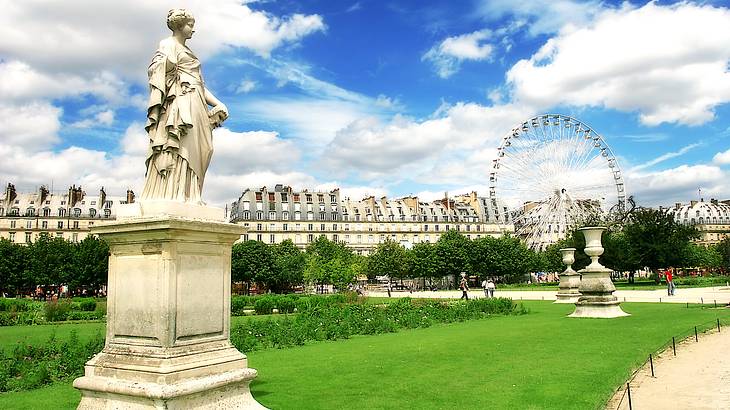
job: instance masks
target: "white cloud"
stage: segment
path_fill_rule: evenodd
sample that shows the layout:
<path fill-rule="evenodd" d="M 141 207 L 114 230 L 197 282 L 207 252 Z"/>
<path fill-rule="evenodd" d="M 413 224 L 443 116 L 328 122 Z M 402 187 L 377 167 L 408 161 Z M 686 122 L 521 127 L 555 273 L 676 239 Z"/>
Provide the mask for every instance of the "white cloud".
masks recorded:
<path fill-rule="evenodd" d="M 429 61 L 434 64 L 438 75 L 442 78 L 447 78 L 454 74 L 460 69 L 460 65 L 462 61 L 467 60 L 479 61 L 488 59 L 492 54 L 493 46 L 484 41 L 490 38 L 491 31 L 487 30 L 481 30 L 470 33 L 446 38 L 423 55 L 422 60 Z"/>
<path fill-rule="evenodd" d="M 682 165 L 674 168 L 648 173 L 626 173 L 627 188 L 631 189 L 630 193 L 639 205 L 650 206 L 662 205 L 667 206 L 677 202 L 687 202 L 688 198 L 697 198 L 698 188 L 701 188 L 704 198 L 730 198 L 730 176 L 727 172 L 716 166 L 700 164 L 698 165 Z"/>
<path fill-rule="evenodd" d="M 477 7 L 477 14 L 491 21 L 499 20 L 506 16 L 511 16 L 533 36 L 558 32 L 562 29 L 573 24 L 579 24 L 591 21 L 596 14 L 603 10 L 603 3 L 598 0 L 577 1 L 565 0 L 536 0 L 515 2 L 511 0 L 482 0 Z"/>
<path fill-rule="evenodd" d="M 211 171 L 219 175 L 239 175 L 248 173 L 265 171 L 282 172 L 293 169 L 299 158 L 299 151 L 291 142 L 280 138 L 278 133 L 267 131 L 233 132 L 226 128 L 221 128 L 214 131 L 214 158 L 211 164 Z"/>
<path fill-rule="evenodd" d="M 728 150 L 721 152 L 716 153 L 713 158 L 712 162 L 719 165 L 725 165 L 730 164 L 730 149 L 728 149 Z"/>
<path fill-rule="evenodd" d="M 248 93 L 252 91 L 256 88 L 257 84 L 255 81 L 245 79 L 240 82 L 240 84 L 236 87 L 235 91 L 236 93 L 243 94 Z"/>
<path fill-rule="evenodd" d="M 694 143 L 683 147 L 678 151 L 666 153 L 655 158 L 651 160 L 636 166 L 630 169 L 629 172 L 635 172 L 647 168 L 651 167 L 657 164 L 673 158 L 678 157 L 695 148 L 702 145 L 701 143 Z"/>
<path fill-rule="evenodd" d="M 89 118 L 72 123 L 70 126 L 76 128 L 89 128 L 97 126 L 110 126 L 114 123 L 115 114 L 113 110 L 108 110 L 108 109 L 96 113 L 93 118 Z"/>
<path fill-rule="evenodd" d="M 547 108 L 559 105 L 603 107 L 627 112 L 639 111 L 641 122 L 647 125 L 656 125 L 667 122 L 695 125 L 704 123 L 714 118 L 713 108 L 730 100 L 730 73 L 726 70 L 730 56 L 730 10 L 684 3 L 664 7 L 651 2 L 638 9 L 625 5 L 620 9 L 604 11 L 590 25 L 565 31 L 547 41 L 543 47 L 529 59 L 519 61 L 507 72 L 507 79 L 514 99 L 534 106 Z"/>
<path fill-rule="evenodd" d="M 63 114 L 61 109 L 45 102 L 31 102 L 23 105 L 6 105 L 0 102 L 0 144 L 11 146 L 23 146 L 32 151 L 46 149 L 59 141 L 58 134 L 60 127 L 59 117 Z"/>

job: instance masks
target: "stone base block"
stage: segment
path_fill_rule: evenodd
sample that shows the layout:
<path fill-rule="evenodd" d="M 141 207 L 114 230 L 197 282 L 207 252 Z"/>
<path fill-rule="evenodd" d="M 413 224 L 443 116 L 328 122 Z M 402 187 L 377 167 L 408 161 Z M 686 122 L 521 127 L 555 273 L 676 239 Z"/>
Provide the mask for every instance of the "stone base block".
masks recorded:
<path fill-rule="evenodd" d="M 580 300 L 576 304 L 576 310 L 567 317 L 586 318 L 614 318 L 627 316 L 631 315 L 622 310 L 618 301 L 602 302 L 594 302 L 584 301 Z"/>
<path fill-rule="evenodd" d="M 225 210 L 222 208 L 213 207 L 202 205 L 166 200 L 145 200 L 129 204 L 122 204 L 118 206 L 116 216 L 118 220 L 140 219 L 153 217 L 174 216 L 180 218 L 186 218 L 192 220 L 200 220 L 220 222 L 225 222 Z"/>
<path fill-rule="evenodd" d="M 136 382 L 107 377 L 85 376 L 74 381 L 74 387 L 82 391 L 82 399 L 78 407 L 79 410 L 90 410 L 107 409 L 121 410 L 166 409 L 175 410 L 232 409 L 266 409 L 252 398 L 249 388 L 249 383 L 256 375 L 256 370 L 247 368 L 165 385 L 148 382 Z"/>
<path fill-rule="evenodd" d="M 582 294 L 578 293 L 557 293 L 556 295 L 556 299 L 554 303 L 559 304 L 574 304 L 578 301 Z"/>

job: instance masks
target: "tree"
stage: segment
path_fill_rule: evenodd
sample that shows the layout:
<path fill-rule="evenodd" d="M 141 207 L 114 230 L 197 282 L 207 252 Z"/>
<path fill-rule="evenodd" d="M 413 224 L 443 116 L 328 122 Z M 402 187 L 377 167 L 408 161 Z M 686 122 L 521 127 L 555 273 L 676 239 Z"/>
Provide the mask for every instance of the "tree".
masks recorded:
<path fill-rule="evenodd" d="M 437 259 L 435 245 L 430 243 L 422 242 L 414 245 L 412 249 L 408 251 L 407 255 L 409 275 L 412 277 L 420 277 L 428 279 L 431 286 L 433 283 L 433 278 L 436 278 L 442 269 L 439 265 L 440 261 Z"/>
<path fill-rule="evenodd" d="M 0 239 L 0 293 L 7 292 L 14 294 L 19 294 L 24 292 L 30 290 L 33 284 L 24 273 L 26 269 L 26 260 L 25 247 L 11 242 L 5 239 Z"/>
<path fill-rule="evenodd" d="M 262 242 L 253 240 L 249 240 L 244 242 L 234 244 L 232 250 L 231 275 L 233 281 L 246 283 L 246 293 L 248 293 L 251 284 L 254 282 L 266 283 L 274 274 L 275 266 L 274 258 L 270 249 L 267 245 Z"/>
<path fill-rule="evenodd" d="M 409 272 L 407 253 L 404 247 L 398 243 L 389 239 L 377 245 L 375 252 L 368 256 L 367 270 L 374 276 L 388 276 L 388 277 L 402 280 Z"/>
<path fill-rule="evenodd" d="M 504 282 L 516 282 L 520 281 L 530 272 L 539 268 L 537 255 L 517 238 L 509 235 L 505 235 L 498 238 L 494 238 L 489 236 L 476 239 L 473 243 L 472 264 L 480 276 L 494 276 L 501 277 Z"/>
<path fill-rule="evenodd" d="M 694 267 L 712 269 L 718 268 L 722 266 L 723 258 L 722 256 L 716 247 L 706 247 L 692 243 L 691 243 L 685 248 L 684 255 L 684 263 L 679 266 L 686 267 Z"/>
<path fill-rule="evenodd" d="M 725 237 L 722 241 L 715 245 L 715 248 L 719 255 L 721 259 L 721 267 L 725 270 L 730 269 L 730 237 Z"/>
<path fill-rule="evenodd" d="M 455 230 L 449 230 L 438 239 L 435 249 L 435 255 L 438 260 L 439 276 L 445 276 L 452 275 L 458 278 L 461 272 L 465 272 L 469 273 L 472 269 L 470 264 L 471 246 L 471 241 L 463 235 Z"/>
<path fill-rule="evenodd" d="M 306 262 L 303 252 L 295 246 L 291 240 L 288 239 L 278 244 L 273 245 L 274 267 L 274 274 L 271 281 L 266 286 L 277 292 L 294 286 L 303 282 L 303 274 Z"/>
<path fill-rule="evenodd" d="M 30 282 L 41 285 L 58 285 L 69 282 L 72 278 L 74 269 L 74 264 L 73 257 L 74 251 L 72 243 L 61 238 L 56 237 L 52 238 L 46 233 L 41 233 L 38 237 L 36 241 L 28 245 L 26 253 L 27 257 L 27 262 L 25 274 Z"/>
<path fill-rule="evenodd" d="M 320 284 L 332 284 L 340 290 L 345 289 L 347 285 L 353 281 L 358 271 L 358 266 L 356 266 L 352 250 L 346 247 L 344 243 L 331 241 L 323 235 L 321 235 L 307 246 L 306 251 L 306 263 L 304 273 L 304 278 L 311 283 Z"/>
<path fill-rule="evenodd" d="M 698 231 L 693 227 L 680 224 L 672 216 L 663 211 L 650 209 L 636 209 L 629 217 L 628 223 L 624 228 L 623 232 L 629 245 L 636 256 L 636 261 L 639 265 L 648 267 L 653 270 L 671 266 L 683 266 L 685 251 L 691 240 L 698 237 Z"/>
<path fill-rule="evenodd" d="M 97 289 L 102 285 L 107 283 L 108 277 L 108 269 L 109 247 L 107 243 L 95 236 L 88 236 L 74 246 L 73 263 L 72 274 L 68 281 L 69 287 L 72 289 L 88 286 L 93 289 Z"/>

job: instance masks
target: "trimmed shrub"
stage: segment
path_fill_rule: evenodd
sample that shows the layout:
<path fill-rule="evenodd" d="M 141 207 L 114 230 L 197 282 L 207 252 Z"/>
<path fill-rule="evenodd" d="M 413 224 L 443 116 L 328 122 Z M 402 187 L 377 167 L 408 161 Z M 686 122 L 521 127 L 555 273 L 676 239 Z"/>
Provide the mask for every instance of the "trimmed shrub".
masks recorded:
<path fill-rule="evenodd" d="M 68 314 L 71 309 L 71 304 L 73 303 L 67 300 L 61 301 L 50 301 L 45 303 L 44 309 L 45 319 L 50 322 L 66 320 Z"/>
<path fill-rule="evenodd" d="M 79 302 L 79 310 L 89 312 L 96 310 L 97 305 L 96 301 L 92 298 L 89 298 Z"/>
<path fill-rule="evenodd" d="M 295 308 L 295 299 L 287 296 L 278 298 L 276 303 L 279 313 L 293 313 Z"/>
<path fill-rule="evenodd" d="M 254 309 L 256 314 L 260 315 L 271 314 L 274 308 L 276 307 L 274 298 L 269 296 L 265 296 L 257 299 L 254 304 Z"/>

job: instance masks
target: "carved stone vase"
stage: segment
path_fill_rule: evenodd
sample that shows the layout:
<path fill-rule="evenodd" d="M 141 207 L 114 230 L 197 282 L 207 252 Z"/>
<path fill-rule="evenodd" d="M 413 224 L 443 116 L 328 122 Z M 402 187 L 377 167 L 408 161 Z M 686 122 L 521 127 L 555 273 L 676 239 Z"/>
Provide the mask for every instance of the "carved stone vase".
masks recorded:
<path fill-rule="evenodd" d="M 575 303 L 581 295 L 579 292 L 580 278 L 580 274 L 574 271 L 571 266 L 575 260 L 574 256 L 575 248 L 564 248 L 560 250 L 562 257 L 562 262 L 568 267 L 560 275 L 560 280 L 558 293 L 556 295 L 556 301 L 553 303 Z"/>
<path fill-rule="evenodd" d="M 616 289 L 610 278 L 611 270 L 601 265 L 598 260 L 604 251 L 601 241 L 602 234 L 608 228 L 602 227 L 586 227 L 579 230 L 584 234 L 586 244 L 584 252 L 593 260 L 587 267 L 578 271 L 582 276 L 579 288 L 581 295 L 576 303 L 576 310 L 568 317 L 591 318 L 612 318 L 628 316 L 620 307 L 620 303 L 613 293 Z"/>

